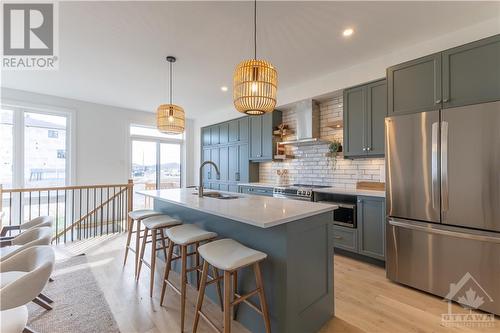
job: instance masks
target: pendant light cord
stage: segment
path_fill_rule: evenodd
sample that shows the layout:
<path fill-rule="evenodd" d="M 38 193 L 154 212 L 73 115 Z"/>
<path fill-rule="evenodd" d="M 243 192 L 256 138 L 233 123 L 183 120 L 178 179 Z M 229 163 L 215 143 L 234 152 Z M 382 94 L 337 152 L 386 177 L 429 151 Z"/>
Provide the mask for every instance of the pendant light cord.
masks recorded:
<path fill-rule="evenodd" d="M 257 0 L 254 0 L 254 60 L 258 59 L 257 58 L 257 20 Z"/>
<path fill-rule="evenodd" d="M 169 82 L 170 98 L 170 104 L 172 104 L 172 69 L 173 63 L 171 62 L 169 62 L 170 66 L 170 78 Z"/>

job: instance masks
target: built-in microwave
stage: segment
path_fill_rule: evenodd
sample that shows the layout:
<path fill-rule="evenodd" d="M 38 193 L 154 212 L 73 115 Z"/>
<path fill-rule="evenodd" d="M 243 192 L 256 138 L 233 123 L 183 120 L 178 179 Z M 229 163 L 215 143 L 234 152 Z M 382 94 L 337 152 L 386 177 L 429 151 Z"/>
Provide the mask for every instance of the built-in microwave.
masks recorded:
<path fill-rule="evenodd" d="M 342 202 L 320 201 L 321 203 L 330 204 L 338 206 L 333 213 L 333 223 L 336 225 L 352 228 L 357 228 L 356 213 L 356 204 L 346 203 Z"/>

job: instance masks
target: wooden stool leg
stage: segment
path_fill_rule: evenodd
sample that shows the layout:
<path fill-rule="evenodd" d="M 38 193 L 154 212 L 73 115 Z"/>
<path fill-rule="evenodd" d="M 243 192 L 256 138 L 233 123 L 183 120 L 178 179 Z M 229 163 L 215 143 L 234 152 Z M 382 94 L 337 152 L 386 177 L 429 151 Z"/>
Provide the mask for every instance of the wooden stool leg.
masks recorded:
<path fill-rule="evenodd" d="M 187 287 L 187 246 L 182 244 L 181 249 L 181 332 L 184 332 L 185 318 L 186 295 Z"/>
<path fill-rule="evenodd" d="M 192 333 L 196 333 L 199 321 L 200 313 L 202 306 L 204 298 L 205 291 L 208 274 L 209 265 L 207 261 L 204 261 L 203 266 L 203 268 L 201 278 L 201 283 L 198 295 L 196 308 L 195 313 L 195 317 L 194 319 Z"/>
<path fill-rule="evenodd" d="M 224 309 L 223 305 L 222 292 L 220 282 L 220 280 L 216 282 L 217 291 L 219 299 L 221 310 L 222 312 Z M 218 270 L 216 267 L 212 266 L 212 273 L 214 278 L 218 278 L 219 276 Z"/>
<path fill-rule="evenodd" d="M 228 271 L 224 271 L 224 304 L 223 311 L 224 315 L 223 326 L 223 333 L 230 333 L 231 331 L 231 304 L 232 300 L 231 293 L 232 295 L 231 280 L 231 273 Z"/>
<path fill-rule="evenodd" d="M 147 227 L 144 231 L 144 233 L 142 245 L 140 252 L 139 261 L 139 265 L 136 272 L 136 280 L 138 281 L 140 276 L 142 265 L 143 258 L 144 256 L 147 239 L 148 234 L 148 230 Z"/>
<path fill-rule="evenodd" d="M 270 333 L 271 332 L 270 321 L 267 303 L 266 301 L 264 287 L 259 263 L 255 263 L 254 266 L 254 270 L 256 281 L 256 285 L 259 290 L 259 297 L 261 305 L 261 310 L 263 314 L 265 324 L 266 332 L 266 333 Z"/>
<path fill-rule="evenodd" d="M 150 296 L 151 298 L 153 294 L 154 282 L 155 270 L 156 260 L 156 256 L 157 240 L 156 242 L 157 234 L 157 229 L 152 229 L 152 240 L 151 257 L 150 266 L 151 264 L 150 281 Z"/>
<path fill-rule="evenodd" d="M 238 273 L 239 272 L 235 271 L 233 273 L 233 293 L 236 294 L 238 293 Z M 233 320 L 236 320 L 237 313 L 238 307 L 239 309 L 239 304 L 238 304 L 234 306 L 233 311 Z"/>
<path fill-rule="evenodd" d="M 140 237 L 141 225 L 141 221 L 139 220 L 137 220 L 136 227 L 136 235 L 135 254 L 135 273 L 137 276 L 138 269 L 139 253 Z"/>
<path fill-rule="evenodd" d="M 130 219 L 130 221 L 127 230 L 127 238 L 125 254 L 124 261 L 124 267 L 125 265 L 127 260 L 129 249 L 130 244 L 131 240 L 133 226 L 134 220 Z"/>
<path fill-rule="evenodd" d="M 168 253 L 166 261 L 166 266 L 165 266 L 163 282 L 161 294 L 160 305 L 161 306 L 163 305 L 167 284 L 167 279 L 168 281 L 169 274 L 171 267 L 172 258 L 173 254 L 173 250 L 175 245 L 172 241 L 169 241 Z"/>
<path fill-rule="evenodd" d="M 195 263 L 196 267 L 198 267 L 200 264 L 200 257 L 198 251 L 199 246 L 199 242 L 198 241 L 195 245 L 195 253 L 196 251 L 195 258 Z M 201 289 L 200 288 L 200 273 L 197 268 L 197 270 L 195 271 L 196 273 L 196 282 L 197 290 Z"/>
<path fill-rule="evenodd" d="M 167 255 L 167 247 L 166 242 L 165 229 L 163 228 L 159 229 L 161 230 L 162 242 L 163 251 L 165 259 L 166 261 Z"/>

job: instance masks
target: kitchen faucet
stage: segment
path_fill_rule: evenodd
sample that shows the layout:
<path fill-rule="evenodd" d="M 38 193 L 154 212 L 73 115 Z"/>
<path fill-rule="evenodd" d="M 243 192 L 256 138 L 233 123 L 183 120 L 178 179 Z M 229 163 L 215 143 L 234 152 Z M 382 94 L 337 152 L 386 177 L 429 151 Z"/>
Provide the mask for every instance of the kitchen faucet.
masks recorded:
<path fill-rule="evenodd" d="M 203 190 L 204 192 L 203 183 L 203 167 L 208 164 L 209 164 L 213 165 L 217 174 L 217 178 L 221 177 L 220 176 L 220 173 L 218 167 L 214 162 L 210 161 L 205 161 L 200 165 L 199 172 L 199 184 L 198 195 L 201 199 L 203 196 Z"/>

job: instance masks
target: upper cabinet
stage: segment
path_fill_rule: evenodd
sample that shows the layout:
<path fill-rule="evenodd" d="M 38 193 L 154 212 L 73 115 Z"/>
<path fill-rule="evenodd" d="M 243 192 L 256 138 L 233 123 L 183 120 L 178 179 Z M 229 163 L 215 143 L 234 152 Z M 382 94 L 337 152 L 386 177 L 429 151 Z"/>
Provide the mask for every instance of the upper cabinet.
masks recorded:
<path fill-rule="evenodd" d="M 387 68 L 388 99 L 388 115 L 404 114 L 436 110 L 440 109 L 441 105 L 441 53 L 431 55 Z"/>
<path fill-rule="evenodd" d="M 443 105 L 445 108 L 500 100 L 500 34 L 492 37 L 481 40 L 448 50 L 442 53 L 443 73 Z"/>
<path fill-rule="evenodd" d="M 478 41 L 391 67 L 387 69 L 388 91 L 388 108 L 389 116 L 394 115 L 420 112 L 500 100 L 500 34 Z"/>
<path fill-rule="evenodd" d="M 379 156 L 384 156 L 384 119 L 387 115 L 387 89 L 386 80 L 384 79 L 344 90 L 344 156 L 352 158 L 356 157 Z"/>
<path fill-rule="evenodd" d="M 262 161 L 268 161 L 273 159 L 276 143 L 273 135 L 273 131 L 282 121 L 282 115 L 281 111 L 274 111 L 274 112 L 265 114 L 261 116 L 253 116 L 249 118 L 250 124 L 250 160 L 257 162 Z"/>
<path fill-rule="evenodd" d="M 219 145 L 230 144 L 239 142 L 244 143 L 248 142 L 249 136 L 249 121 L 248 117 L 241 118 L 218 124 L 202 128 L 201 132 L 202 138 L 202 146 Z"/>

